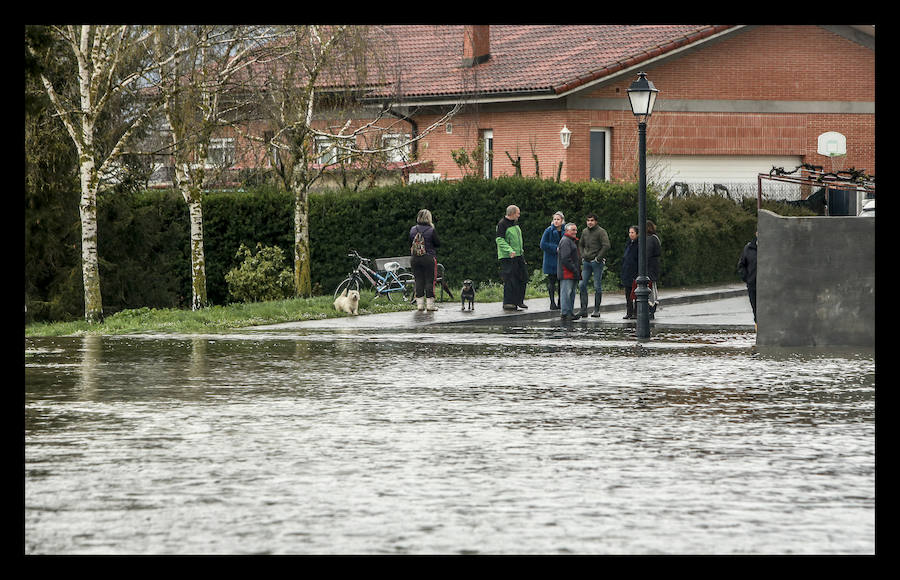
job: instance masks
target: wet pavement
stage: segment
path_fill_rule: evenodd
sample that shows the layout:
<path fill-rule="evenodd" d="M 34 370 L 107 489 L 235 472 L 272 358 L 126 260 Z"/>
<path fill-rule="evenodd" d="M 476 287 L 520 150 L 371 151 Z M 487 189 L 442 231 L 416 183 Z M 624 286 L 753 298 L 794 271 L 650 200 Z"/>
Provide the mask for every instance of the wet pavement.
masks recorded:
<path fill-rule="evenodd" d="M 477 296 L 474 310 L 462 310 L 460 302 L 448 300 L 438 303 L 438 310 L 433 312 L 409 311 L 311 320 L 256 326 L 247 330 L 334 329 L 384 329 L 417 327 L 441 324 L 464 324 L 495 323 L 506 320 L 515 325 L 527 320 L 559 320 L 559 311 L 550 311 L 548 298 L 531 299 L 526 301 L 527 310 L 504 311 L 501 303 L 477 303 Z M 650 321 L 651 327 L 713 328 L 754 330 L 754 321 L 745 286 L 741 284 L 722 285 L 687 288 L 659 288 L 660 305 L 654 319 Z M 581 319 L 567 324 L 578 324 L 634 326 L 634 320 L 624 320 L 625 308 L 624 292 L 606 293 L 602 296 L 601 317 Z M 590 298 L 590 311 L 593 312 L 593 294 Z M 576 295 L 576 309 L 580 301 Z"/>

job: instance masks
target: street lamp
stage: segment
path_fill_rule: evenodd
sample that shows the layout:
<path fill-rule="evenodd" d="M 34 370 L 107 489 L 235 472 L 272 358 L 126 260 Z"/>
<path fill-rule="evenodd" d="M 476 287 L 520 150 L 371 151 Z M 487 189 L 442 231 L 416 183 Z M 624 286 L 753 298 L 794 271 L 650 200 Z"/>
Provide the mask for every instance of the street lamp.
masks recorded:
<path fill-rule="evenodd" d="M 636 334 L 638 339 L 648 339 L 650 335 L 648 298 L 650 293 L 647 272 L 646 233 L 646 122 L 652 113 L 658 91 L 651 81 L 647 79 L 644 72 L 640 72 L 638 79 L 631 84 L 627 91 L 633 114 L 638 117 L 639 139 L 639 214 L 638 223 L 639 245 L 639 269 L 635 293 L 636 309 Z"/>

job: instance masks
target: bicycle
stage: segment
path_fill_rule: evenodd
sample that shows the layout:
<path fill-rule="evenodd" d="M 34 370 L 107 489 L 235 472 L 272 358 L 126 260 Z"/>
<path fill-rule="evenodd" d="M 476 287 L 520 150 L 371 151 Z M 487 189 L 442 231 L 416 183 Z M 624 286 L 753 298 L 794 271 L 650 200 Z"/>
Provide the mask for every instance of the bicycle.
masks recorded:
<path fill-rule="evenodd" d="M 360 287 L 366 282 L 375 290 L 375 299 L 382 295 L 391 301 L 394 295 L 399 293 L 404 301 L 411 302 L 414 294 L 415 284 L 413 274 L 406 272 L 397 273 L 401 268 L 399 263 L 393 261 L 384 265 L 386 269 L 383 274 L 368 266 L 373 260 L 360 256 L 356 250 L 350 250 L 349 256 L 357 259 L 357 265 L 337 287 L 334 293 L 335 298 L 347 289 L 359 291 Z"/>

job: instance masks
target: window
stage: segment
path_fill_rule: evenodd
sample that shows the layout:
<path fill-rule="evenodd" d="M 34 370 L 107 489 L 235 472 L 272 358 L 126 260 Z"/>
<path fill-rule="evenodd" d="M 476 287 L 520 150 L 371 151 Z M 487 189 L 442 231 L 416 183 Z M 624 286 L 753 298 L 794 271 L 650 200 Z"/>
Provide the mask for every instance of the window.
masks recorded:
<path fill-rule="evenodd" d="M 484 158 L 483 177 L 486 179 L 492 179 L 493 155 L 493 130 L 483 130 L 482 135 L 484 146 Z"/>
<path fill-rule="evenodd" d="M 382 147 L 388 150 L 386 152 L 387 161 L 392 162 L 400 162 L 405 163 L 409 161 L 410 157 L 410 147 L 409 142 L 410 136 L 407 134 L 386 134 L 382 136 Z"/>
<path fill-rule="evenodd" d="M 230 167 L 234 164 L 235 156 L 235 142 L 233 138 L 212 138 L 210 141 L 207 154 L 207 166 L 218 167 Z"/>
<path fill-rule="evenodd" d="M 593 181 L 607 181 L 609 173 L 609 157 L 610 131 L 607 129 L 594 129 L 592 128 L 590 132 L 590 179 Z"/>
<path fill-rule="evenodd" d="M 333 164 L 339 162 L 348 162 L 350 159 L 350 148 L 353 142 L 351 138 L 341 138 L 333 139 L 327 136 L 316 136 L 315 140 L 316 154 L 318 163 L 324 165 Z"/>

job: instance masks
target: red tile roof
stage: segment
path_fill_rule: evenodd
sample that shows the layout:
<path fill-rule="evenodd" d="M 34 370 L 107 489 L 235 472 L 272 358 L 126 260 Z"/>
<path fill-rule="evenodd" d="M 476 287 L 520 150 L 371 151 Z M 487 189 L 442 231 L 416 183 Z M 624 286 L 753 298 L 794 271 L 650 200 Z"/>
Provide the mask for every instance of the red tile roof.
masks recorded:
<path fill-rule="evenodd" d="M 473 67 L 462 66 L 464 25 L 407 25 L 373 26 L 397 64 L 396 69 L 401 78 L 400 91 L 403 99 L 430 99 L 463 95 L 496 96 L 504 94 L 558 94 L 669 51 L 727 30 L 731 26 L 679 25 L 490 25 L 490 59 Z"/>

